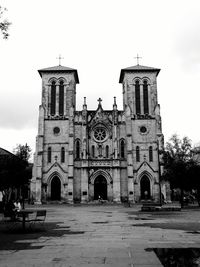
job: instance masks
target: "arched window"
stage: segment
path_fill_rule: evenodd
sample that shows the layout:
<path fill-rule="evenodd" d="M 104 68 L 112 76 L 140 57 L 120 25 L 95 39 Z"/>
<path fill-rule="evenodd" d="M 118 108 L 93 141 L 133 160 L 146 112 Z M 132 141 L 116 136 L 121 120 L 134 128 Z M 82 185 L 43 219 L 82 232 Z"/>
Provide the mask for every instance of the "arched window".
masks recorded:
<path fill-rule="evenodd" d="M 123 140 L 121 140 L 120 145 L 120 156 L 121 158 L 125 158 L 125 141 Z"/>
<path fill-rule="evenodd" d="M 148 85 L 146 79 L 143 84 L 143 95 L 144 109 L 144 114 L 149 114 L 149 110 L 148 97 Z"/>
<path fill-rule="evenodd" d="M 76 142 L 76 158 L 79 159 L 80 159 L 80 142 L 78 139 Z"/>
<path fill-rule="evenodd" d="M 61 115 L 61 117 L 64 113 L 64 82 L 62 81 L 60 81 L 59 88 L 59 115 Z"/>
<path fill-rule="evenodd" d="M 48 147 L 47 159 L 48 163 L 51 163 L 51 147 Z"/>
<path fill-rule="evenodd" d="M 109 146 L 107 144 L 106 149 L 106 158 L 109 158 Z"/>
<path fill-rule="evenodd" d="M 140 149 L 138 145 L 136 148 L 136 162 L 140 162 Z"/>
<path fill-rule="evenodd" d="M 151 145 L 149 148 L 149 161 L 152 162 L 153 162 L 153 150 Z"/>
<path fill-rule="evenodd" d="M 55 115 L 56 103 L 56 85 L 55 81 L 52 81 L 51 88 L 51 107 L 50 111 L 51 115 Z"/>
<path fill-rule="evenodd" d="M 135 84 L 135 94 L 136 104 L 135 102 L 136 106 L 136 114 L 140 114 L 141 113 L 140 98 L 140 85 L 138 79 Z"/>
<path fill-rule="evenodd" d="M 65 150 L 63 146 L 61 149 L 61 163 L 64 163 L 65 161 Z"/>
<path fill-rule="evenodd" d="M 95 147 L 96 146 L 92 145 L 92 156 L 94 159 L 95 155 Z"/>

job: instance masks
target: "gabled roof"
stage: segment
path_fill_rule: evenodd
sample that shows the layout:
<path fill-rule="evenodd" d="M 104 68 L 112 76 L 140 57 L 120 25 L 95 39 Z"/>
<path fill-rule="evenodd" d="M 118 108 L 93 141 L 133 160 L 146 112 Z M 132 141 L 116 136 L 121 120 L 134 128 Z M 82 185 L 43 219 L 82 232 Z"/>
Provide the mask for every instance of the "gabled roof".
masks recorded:
<path fill-rule="evenodd" d="M 0 156 L 4 156 L 7 155 L 11 156 L 15 156 L 15 155 L 8 151 L 0 147 Z"/>
<path fill-rule="evenodd" d="M 160 69 L 152 67 L 144 66 L 140 65 L 136 65 L 134 66 L 133 66 L 122 69 L 121 70 L 120 76 L 119 83 L 122 83 L 123 81 L 125 71 L 126 72 L 142 72 L 140 71 L 145 72 L 156 72 L 156 77 L 160 71 Z"/>
<path fill-rule="evenodd" d="M 72 73 L 74 72 L 75 76 L 75 79 L 76 83 L 79 83 L 78 73 L 76 69 L 71 68 L 59 65 L 57 66 L 46 68 L 45 68 L 38 70 L 39 73 L 42 78 L 42 73 L 46 73 L 51 72 L 51 73 L 60 72 L 67 73 L 65 72 Z"/>

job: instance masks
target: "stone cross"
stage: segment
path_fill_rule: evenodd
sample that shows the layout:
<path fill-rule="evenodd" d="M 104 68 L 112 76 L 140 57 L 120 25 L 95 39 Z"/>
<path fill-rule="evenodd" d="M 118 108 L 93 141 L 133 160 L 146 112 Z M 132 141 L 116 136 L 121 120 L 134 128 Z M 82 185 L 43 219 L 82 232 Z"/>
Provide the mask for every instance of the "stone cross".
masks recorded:
<path fill-rule="evenodd" d="M 102 99 L 100 98 L 96 101 L 99 101 L 99 105 L 101 105 Z"/>
<path fill-rule="evenodd" d="M 139 65 L 139 59 L 143 58 L 141 57 L 139 57 L 138 53 L 136 57 L 133 58 L 137 59 L 137 65 Z"/>
<path fill-rule="evenodd" d="M 58 58 L 55 58 L 59 60 L 59 66 L 61 66 L 61 60 L 65 58 L 61 57 L 61 56 L 60 54 Z"/>

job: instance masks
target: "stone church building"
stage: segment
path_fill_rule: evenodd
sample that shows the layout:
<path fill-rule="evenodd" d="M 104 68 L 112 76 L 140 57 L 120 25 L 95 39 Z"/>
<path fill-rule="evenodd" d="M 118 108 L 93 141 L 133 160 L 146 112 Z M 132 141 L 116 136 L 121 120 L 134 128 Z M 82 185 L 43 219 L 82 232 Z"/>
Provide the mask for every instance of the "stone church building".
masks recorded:
<path fill-rule="evenodd" d="M 129 201 L 134 203 L 145 199 L 160 200 L 160 188 L 159 177 L 161 172 L 160 167 L 159 150 L 163 149 L 164 141 L 161 124 L 160 108 L 157 97 L 157 79 L 160 69 L 151 67 L 142 66 L 138 64 L 121 70 L 119 81 L 122 85 L 123 93 L 123 110 L 118 110 L 115 97 L 112 110 L 103 110 L 102 99 L 98 99 L 96 110 L 88 110 L 85 97 L 82 110 L 76 110 L 76 86 L 79 82 L 78 73 L 76 69 L 60 66 L 52 67 L 38 70 L 42 80 L 42 100 L 39 109 L 39 119 L 38 134 L 36 140 L 36 149 L 34 158 L 33 177 L 31 181 L 31 192 L 36 204 L 50 201 L 75 202 L 88 202 L 96 200 L 100 197 L 106 201 L 120 202 Z"/>

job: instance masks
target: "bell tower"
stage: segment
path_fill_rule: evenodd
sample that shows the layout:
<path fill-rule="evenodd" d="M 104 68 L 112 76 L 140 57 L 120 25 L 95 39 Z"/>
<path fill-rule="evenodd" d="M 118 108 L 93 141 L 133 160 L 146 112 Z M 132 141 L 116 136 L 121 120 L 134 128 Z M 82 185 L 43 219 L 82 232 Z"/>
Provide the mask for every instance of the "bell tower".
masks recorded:
<path fill-rule="evenodd" d="M 42 100 L 39 109 L 39 117 L 38 134 L 36 138 L 36 150 L 34 160 L 33 177 L 31 183 L 31 190 L 37 203 L 41 203 L 41 200 L 45 201 L 52 200 L 58 200 L 63 199 L 69 201 L 69 202 L 73 200 L 73 184 L 74 168 L 73 164 L 74 136 L 74 113 L 76 109 L 76 84 L 79 82 L 77 70 L 59 65 L 58 66 L 42 69 L 38 71 L 42 79 Z M 55 183 L 57 186 L 56 191 L 61 192 L 51 198 L 52 196 L 51 191 Z"/>
<path fill-rule="evenodd" d="M 141 66 L 138 61 L 137 65 L 123 69 L 121 71 L 119 82 L 122 83 L 123 89 L 123 107 L 125 115 L 126 127 L 127 153 L 127 165 L 128 181 L 129 201 L 139 201 L 146 196 L 150 199 L 154 199 L 158 201 L 160 192 L 159 183 L 160 166 L 159 151 L 163 148 L 164 142 L 161 125 L 160 108 L 157 98 L 157 76 L 161 69 L 145 66 Z M 144 194 L 144 190 L 149 192 L 145 193 Z M 144 181 L 146 181 L 144 186 L 143 187 Z"/>

